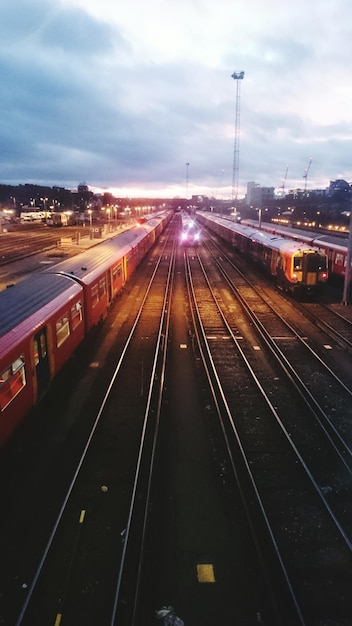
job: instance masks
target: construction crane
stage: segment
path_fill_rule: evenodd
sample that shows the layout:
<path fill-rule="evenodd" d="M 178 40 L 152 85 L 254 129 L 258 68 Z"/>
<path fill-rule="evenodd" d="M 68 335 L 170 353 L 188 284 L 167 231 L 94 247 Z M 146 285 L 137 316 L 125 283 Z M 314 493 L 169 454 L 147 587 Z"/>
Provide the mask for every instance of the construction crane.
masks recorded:
<path fill-rule="evenodd" d="M 282 185 L 281 184 L 282 193 L 283 198 L 285 195 L 285 187 L 287 178 L 288 170 L 288 166 L 287 164 L 285 174 Z"/>
<path fill-rule="evenodd" d="M 311 166 L 312 160 L 312 158 L 310 158 L 309 163 L 307 168 L 305 168 L 303 177 L 305 180 L 304 189 L 304 193 L 306 193 L 307 189 L 307 184 L 308 174 Z"/>

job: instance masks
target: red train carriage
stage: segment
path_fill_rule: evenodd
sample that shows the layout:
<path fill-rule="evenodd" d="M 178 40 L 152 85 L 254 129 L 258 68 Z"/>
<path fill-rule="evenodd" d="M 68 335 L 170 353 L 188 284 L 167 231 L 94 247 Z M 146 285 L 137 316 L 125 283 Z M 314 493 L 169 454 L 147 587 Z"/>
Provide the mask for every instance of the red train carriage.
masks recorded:
<path fill-rule="evenodd" d="M 260 231 L 269 232 L 279 237 L 295 240 L 317 249 L 328 257 L 328 266 L 329 274 L 336 277 L 344 278 L 346 273 L 348 245 L 348 237 L 343 237 L 332 234 L 323 234 L 318 231 L 307 230 L 265 222 L 261 222 Z M 259 222 L 254 220 L 243 220 L 242 224 L 246 226 L 252 226 L 259 231 Z M 352 266 L 350 269 L 350 282 L 352 279 Z"/>
<path fill-rule="evenodd" d="M 315 248 L 287 239 L 256 229 L 244 226 L 226 219 L 207 214 L 199 214 L 198 219 L 241 252 L 269 272 L 276 280 L 279 287 L 292 293 L 307 292 L 318 292 L 327 281 L 328 275 L 326 254 Z"/>
<path fill-rule="evenodd" d="M 57 264 L 54 268 L 50 268 L 47 273 L 57 273 L 74 278 L 82 287 L 84 291 L 84 297 L 86 332 L 92 327 L 104 319 L 112 301 L 135 270 L 137 266 L 155 241 L 157 229 L 162 221 L 159 219 L 155 219 L 142 226 L 131 229 L 95 246 L 76 256 Z"/>
<path fill-rule="evenodd" d="M 170 219 L 171 214 L 165 214 L 154 218 L 144 225 L 127 231 L 41 273 L 0 292 L 0 447 L 4 444 L 31 407 L 42 397 L 54 377 L 84 338 L 90 328 L 105 317 L 111 302 L 126 282 Z"/>
<path fill-rule="evenodd" d="M 113 249 L 108 245 L 101 244 L 86 251 L 72 258 L 58 264 L 45 272 L 52 275 L 57 274 L 72 278 L 80 285 L 84 292 L 85 332 L 88 332 L 90 328 L 105 318 L 109 306 L 113 298 L 125 282 L 124 264 L 123 255 L 116 257 Z"/>
<path fill-rule="evenodd" d="M 21 282 L 0 293 L 0 446 L 6 441 L 23 417 L 37 400 L 44 394 L 53 378 L 82 340 L 84 333 L 83 291 L 81 286 L 69 278 L 41 273 L 27 281 Z"/>

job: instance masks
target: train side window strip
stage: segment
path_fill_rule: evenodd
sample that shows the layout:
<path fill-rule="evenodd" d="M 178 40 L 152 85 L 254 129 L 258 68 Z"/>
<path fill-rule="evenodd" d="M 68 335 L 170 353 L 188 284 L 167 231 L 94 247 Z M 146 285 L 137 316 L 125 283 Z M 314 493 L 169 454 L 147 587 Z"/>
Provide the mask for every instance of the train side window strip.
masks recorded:
<path fill-rule="evenodd" d="M 99 280 L 99 300 L 101 299 L 105 296 L 106 292 L 106 282 L 105 277 Z"/>
<path fill-rule="evenodd" d="M 0 374 L 0 411 L 3 411 L 25 386 L 26 385 L 25 366 L 24 357 L 21 356 L 14 361 L 11 365 Z"/>
<path fill-rule="evenodd" d="M 119 265 L 114 267 L 112 271 L 113 277 L 113 282 L 116 282 L 120 277 L 122 272 L 122 268 L 120 263 Z"/>
<path fill-rule="evenodd" d="M 71 311 L 72 330 L 75 330 L 83 320 L 82 304 L 81 302 L 77 302 L 72 306 Z"/>
<path fill-rule="evenodd" d="M 94 284 L 91 289 L 91 293 L 92 307 L 94 308 L 98 302 L 99 301 L 98 292 L 98 284 Z"/>
<path fill-rule="evenodd" d="M 44 333 L 43 332 L 40 336 L 40 341 L 41 357 L 44 358 L 46 357 L 47 353 L 47 351 L 46 338 Z"/>
<path fill-rule="evenodd" d="M 38 364 L 40 359 L 39 358 L 39 347 L 38 342 L 35 338 L 34 340 L 33 345 L 34 364 L 36 367 Z"/>
<path fill-rule="evenodd" d="M 56 329 L 57 347 L 60 347 L 69 336 L 70 334 L 69 320 L 68 313 L 66 313 L 61 319 L 57 320 L 56 325 Z"/>

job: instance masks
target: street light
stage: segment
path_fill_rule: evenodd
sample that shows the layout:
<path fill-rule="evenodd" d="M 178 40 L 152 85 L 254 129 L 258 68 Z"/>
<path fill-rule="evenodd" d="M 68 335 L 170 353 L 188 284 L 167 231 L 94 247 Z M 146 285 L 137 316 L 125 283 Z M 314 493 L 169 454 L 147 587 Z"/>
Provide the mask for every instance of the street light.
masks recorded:
<path fill-rule="evenodd" d="M 43 203 L 44 211 L 46 211 L 46 202 L 48 201 L 48 197 L 42 197 L 40 198 Z"/>
<path fill-rule="evenodd" d="M 92 211 L 90 208 L 88 211 L 90 222 L 90 229 L 92 229 Z"/>
<path fill-rule="evenodd" d="M 349 232 L 347 252 L 346 264 L 343 293 L 342 304 L 348 305 L 349 299 L 349 292 L 351 276 L 351 270 L 352 248 L 352 207 L 350 210 L 350 215 Z"/>

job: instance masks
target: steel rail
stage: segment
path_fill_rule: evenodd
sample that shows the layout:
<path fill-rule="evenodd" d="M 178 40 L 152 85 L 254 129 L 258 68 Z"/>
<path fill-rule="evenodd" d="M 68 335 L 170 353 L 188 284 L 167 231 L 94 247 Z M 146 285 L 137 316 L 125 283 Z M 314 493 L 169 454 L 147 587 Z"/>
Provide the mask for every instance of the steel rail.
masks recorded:
<path fill-rule="evenodd" d="M 172 290 L 173 274 L 175 263 L 175 245 L 169 264 L 169 268 L 157 338 L 153 363 L 152 367 L 140 441 L 137 462 L 132 491 L 121 559 L 116 584 L 110 624 L 114 626 L 117 617 L 121 588 L 126 564 L 132 524 L 136 506 L 137 492 L 141 476 L 142 461 L 144 456 L 148 454 L 148 477 L 144 508 L 140 548 L 140 554 L 132 615 L 130 626 L 135 624 L 143 556 L 143 550 L 147 525 L 148 509 L 149 504 L 156 447 L 159 426 L 162 396 L 164 381 L 170 314 L 170 308 L 168 304 Z M 147 430 L 151 417 L 152 401 L 154 396 L 157 396 L 157 408 L 153 426 L 153 436 L 152 449 L 147 448 L 146 440 Z M 160 362 L 160 378 L 156 381 L 156 373 Z"/>
<path fill-rule="evenodd" d="M 73 476 L 56 519 L 41 558 L 38 564 L 32 580 L 28 587 L 26 597 L 15 622 L 15 626 L 21 626 L 45 563 L 62 519 L 72 493 L 85 460 L 106 405 L 112 388 L 119 373 L 124 359 L 133 337 L 147 299 L 152 286 L 160 264 L 163 258 L 165 248 L 167 244 L 166 240 L 149 282 L 144 296 L 120 357 L 106 390 L 87 440 Z"/>
<path fill-rule="evenodd" d="M 211 352 L 197 302 L 190 266 L 185 254 L 185 262 L 188 294 L 190 302 L 194 304 L 191 308 L 193 321 L 197 343 L 221 426 L 233 474 L 237 483 L 242 502 L 258 557 L 261 565 L 273 609 L 279 622 L 282 620 L 275 591 L 271 583 L 271 577 L 268 571 L 260 542 L 257 533 L 255 524 L 250 509 L 248 498 L 245 494 L 245 489 L 236 466 L 231 446 L 222 417 L 224 411 L 236 442 L 257 503 L 259 507 L 266 530 L 270 538 L 274 553 L 282 575 L 299 624 L 305 626 L 305 622 L 298 603 L 297 599 L 282 557 L 263 503 L 261 498 L 252 472 L 221 383 Z M 252 375 L 256 378 L 252 369 L 236 338 L 230 329 L 231 336 L 243 359 L 246 366 Z M 268 398 L 267 399 L 271 410 L 275 411 Z M 261 392 L 265 393 L 258 381 Z M 208 287 L 211 288 L 208 282 Z M 215 305 L 216 300 L 214 296 Z"/>
<path fill-rule="evenodd" d="M 248 304 L 220 262 L 213 257 L 219 269 L 258 331 L 271 351 L 278 360 L 283 369 L 295 385 L 301 396 L 304 401 L 309 404 L 311 410 L 345 466 L 352 473 L 352 450 L 348 445 L 312 393 L 307 387 L 299 375 L 290 363 L 276 341 L 274 340 Z M 293 335 L 317 361 L 341 388 L 346 394 L 352 398 L 352 390 L 344 384 L 331 368 L 324 361 L 295 329 L 274 308 L 268 301 L 263 299 L 263 297 L 256 288 L 231 261 L 227 259 L 233 268 L 240 273 L 241 276 L 271 311 L 290 331 Z M 339 443 L 340 450 L 337 445 Z"/>

